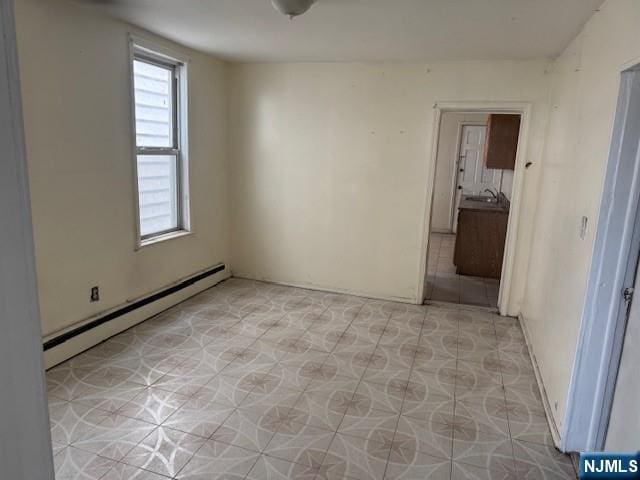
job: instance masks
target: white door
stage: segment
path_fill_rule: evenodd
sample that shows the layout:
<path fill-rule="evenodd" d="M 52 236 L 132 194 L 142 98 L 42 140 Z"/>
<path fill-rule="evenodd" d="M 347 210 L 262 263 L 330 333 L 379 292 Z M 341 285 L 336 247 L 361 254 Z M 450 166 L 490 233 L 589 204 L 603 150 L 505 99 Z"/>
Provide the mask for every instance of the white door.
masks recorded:
<path fill-rule="evenodd" d="M 472 125 L 463 125 L 461 131 L 456 185 L 452 227 L 455 233 L 457 229 L 458 206 L 462 195 L 479 195 L 489 188 L 496 190 L 500 189 L 501 170 L 486 168 L 484 164 L 484 152 L 486 132 L 486 126 Z"/>
<path fill-rule="evenodd" d="M 636 291 L 635 297 L 630 306 L 621 359 L 618 373 L 605 445 L 605 451 L 636 451 L 640 442 L 640 396 L 640 379 L 638 373 L 640 362 L 640 294 Z M 640 275 L 636 273 L 635 288 L 640 288 Z"/>

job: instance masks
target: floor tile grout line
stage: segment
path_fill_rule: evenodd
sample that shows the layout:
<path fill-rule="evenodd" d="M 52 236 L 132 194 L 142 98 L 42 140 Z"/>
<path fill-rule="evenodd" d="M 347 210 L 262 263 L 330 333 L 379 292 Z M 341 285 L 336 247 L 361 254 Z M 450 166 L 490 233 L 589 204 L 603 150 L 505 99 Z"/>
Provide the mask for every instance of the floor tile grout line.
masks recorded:
<path fill-rule="evenodd" d="M 243 320 L 254 312 L 250 311 L 245 313 L 239 318 L 239 319 L 230 326 L 230 328 L 232 328 L 240 324 Z M 189 358 L 185 358 L 182 362 L 175 366 L 169 371 L 164 374 L 163 377 L 169 374 L 177 369 L 189 360 Z M 238 302 L 242 300 L 244 298 L 240 296 L 233 297 L 233 298 L 231 302 L 229 302 L 228 306 L 235 305 L 237 301 Z M 213 338 L 212 340 L 202 345 L 200 348 L 203 349 L 210 345 L 212 345 L 215 341 Z M 222 373 L 224 369 L 228 364 L 215 374 L 210 380 Z M 203 389 L 205 385 L 204 385 L 190 396 L 194 396 L 199 391 Z M 254 341 L 242 350 L 244 351 L 256 342 Z M 307 293 L 303 298 L 307 298 L 310 294 L 311 293 Z M 285 318 L 283 317 L 287 314 L 286 313 L 279 317 L 279 319 Z M 151 386 L 153 386 L 153 384 L 151 385 L 147 385 L 147 388 Z M 147 320 L 144 321 L 140 323 L 143 323 L 147 321 Z M 256 340 L 259 338 L 257 336 Z M 262 333 L 266 333 L 266 331 Z M 158 380 L 160 380 L 161 376 Z"/>
<path fill-rule="evenodd" d="M 321 466 L 323 464 L 329 450 L 336 437 L 344 419 L 346 415 L 346 410 L 342 417 L 334 432 L 331 440 L 328 445 L 327 449 L 326 449 L 321 462 L 319 462 Z M 364 370 L 362 376 L 361 376 L 351 397 L 351 401 L 352 400 L 362 380 L 371 361 L 371 357 L 370 357 Z M 375 353 L 375 350 L 379 344 L 381 336 L 385 333 L 384 332 L 393 314 L 393 310 L 389 315 L 385 324 L 385 327 L 373 350 Z M 362 306 L 358 313 L 359 314 L 367 303 L 376 301 L 378 300 L 368 299 Z M 351 323 L 358 317 L 357 316 L 355 316 Z"/>
<path fill-rule="evenodd" d="M 454 379 L 453 398 L 454 398 L 453 411 L 451 434 L 451 464 L 450 479 L 453 479 L 454 452 L 456 420 L 457 398 L 458 367 L 460 359 L 460 350 L 459 346 L 460 336 L 460 317 L 457 321 L 456 346 L 456 363 Z"/>
<path fill-rule="evenodd" d="M 290 408 L 289 406 L 289 412 L 295 407 L 302 397 L 308 388 L 311 383 L 310 381 L 309 384 L 306 385 L 304 390 L 300 392 L 298 398 Z M 263 456 L 265 450 L 267 449 L 270 443 L 278 432 L 279 429 L 276 430 L 266 444 L 264 450 L 258 453 Z M 359 309 L 357 313 L 354 317 L 349 324 L 350 325 L 364 307 L 366 302 L 363 302 Z M 332 304 L 330 304 L 320 313 L 318 313 L 318 316 L 323 315 L 327 311 L 328 311 Z M 327 356 L 321 365 L 324 365 L 328 360 L 328 355 L 330 355 L 330 352 L 326 352 Z M 279 363 L 280 362 L 276 362 L 273 367 L 269 371 L 269 372 L 276 368 Z M 310 324 L 305 331 L 306 332 L 311 328 L 312 324 Z M 250 394 L 256 387 L 254 387 L 248 395 L 244 398 L 246 399 Z M 241 405 L 236 408 L 236 410 L 242 407 Z M 339 338 L 343 337 L 341 335 Z M 212 436 L 216 433 L 214 432 Z M 326 457 L 326 450 L 325 455 Z M 324 455 L 323 460 L 324 462 Z M 337 347 L 337 342 L 336 345 Z M 335 345 L 334 348 L 335 350 Z M 332 440 L 333 442 L 333 437 Z M 330 447 L 330 442 L 329 445 Z M 278 457 L 273 457 L 276 458 Z"/>
<path fill-rule="evenodd" d="M 125 457 L 134 449 L 147 438 L 155 432 L 163 424 L 166 419 L 162 422 L 159 424 L 147 422 L 138 418 L 134 417 L 130 417 L 126 415 L 122 415 L 124 417 L 148 423 L 154 427 L 149 433 L 150 434 L 145 435 L 142 439 L 129 449 L 125 455 Z M 120 415 L 121 415 L 120 411 L 125 408 L 125 406 L 130 404 L 139 394 L 138 394 L 134 396 L 134 398 L 124 404 L 114 411 L 108 411 L 97 408 L 99 407 L 94 407 L 91 411 L 96 409 L 104 412 L 109 414 Z M 176 411 L 180 409 L 188 400 L 190 398 L 191 398 L 197 394 L 204 386 L 199 389 L 195 391 L 192 395 L 188 396 L 185 397 L 187 397 L 183 403 L 176 409 Z M 161 378 L 168 373 L 169 373 L 177 368 L 188 360 L 188 358 L 184 358 L 186 359 L 184 360 L 177 365 L 173 367 L 170 371 L 165 373 Z M 240 323 L 247 316 L 251 314 L 251 312 L 247 312 L 243 317 L 233 324 L 234 326 Z M 96 425 L 97 426 L 92 427 L 92 429 L 97 428 L 104 422 L 105 422 L 109 419 L 105 418 Z M 141 384 L 140 385 L 144 387 L 143 391 L 145 391 L 149 389 L 153 384 L 149 385 Z M 235 300 L 229 303 L 232 304 L 236 301 L 240 300 L 244 297 L 240 296 L 239 296 L 234 299 Z M 204 444 L 194 452 L 194 454 L 190 459 L 200 450 Z M 64 447 L 66 448 L 72 446 L 73 442 L 71 442 Z M 311 293 L 311 291 L 310 291 L 302 298 L 307 298 Z M 254 344 L 257 339 L 256 340 L 246 347 L 243 351 L 250 347 L 249 346 Z M 212 341 L 204 345 L 203 347 L 209 345 L 213 343 L 213 339 Z M 173 394 L 177 392 L 168 392 L 164 390 L 160 389 L 161 390 L 166 392 L 170 394 Z M 214 433 L 206 440 L 210 440 L 211 438 L 215 433 L 214 431 Z M 328 310 L 329 306 L 327 306 L 323 311 L 323 312 L 327 310 Z M 363 302 L 363 303 L 360 310 L 364 307 L 365 302 Z M 285 313 L 280 319 L 287 315 L 287 313 Z M 222 373 L 218 372 L 214 377 Z M 233 411 L 237 411 L 238 407 L 236 407 Z M 274 365 L 270 370 L 272 370 L 276 366 Z M 251 391 L 253 391 L 256 387 L 254 386 Z M 250 392 L 246 394 L 248 395 L 252 392 Z M 135 383 L 137 382 L 133 382 L 131 383 Z M 77 448 L 79 447 L 75 447 L 73 448 Z M 233 413 L 232 411 L 231 414 Z M 170 414 L 169 417 L 171 416 Z"/>
<path fill-rule="evenodd" d="M 252 342 L 243 349 L 233 360 L 229 362 L 218 372 L 214 376 L 210 381 L 219 375 L 224 375 L 224 369 L 235 360 L 235 358 L 244 352 L 253 345 L 267 333 L 270 330 L 275 327 L 273 326 L 266 330 Z M 240 324 L 244 319 L 254 312 L 248 312 L 237 322 L 232 325 L 234 326 Z M 291 312 L 286 312 L 281 316 L 277 317 L 277 321 L 281 320 Z M 305 299 L 311 295 L 312 291 L 307 291 L 306 295 L 301 298 Z M 279 362 L 280 358 L 269 371 L 265 373 L 265 375 L 275 368 Z M 199 389 L 193 395 L 202 390 L 207 385 L 205 384 Z M 213 340 L 206 345 L 210 345 L 215 341 Z M 248 395 L 252 392 L 250 391 L 247 395 Z M 325 309 L 323 312 L 327 310 Z"/>
<path fill-rule="evenodd" d="M 242 403 L 245 399 L 249 397 L 257 387 L 258 386 L 254 386 L 248 394 L 247 394 L 234 411 L 235 412 L 236 411 L 242 407 Z M 268 442 L 266 442 L 264 449 L 260 452 L 259 452 L 261 456 L 266 449 L 277 433 L 277 428 L 276 430 L 271 436 L 271 437 Z M 264 375 L 267 375 L 278 366 L 282 357 L 269 369 L 269 371 Z M 304 392 L 303 390 L 298 397 L 298 398 L 291 407 L 288 407 L 289 412 L 293 409 L 301 397 Z M 330 306 L 328 306 L 320 313 L 318 313 L 318 317 L 319 316 L 323 314 L 328 310 Z M 310 326 L 304 331 L 306 331 L 312 326 Z M 310 294 L 305 297 L 306 299 Z M 213 436 L 216 433 L 214 432 L 215 433 L 211 435 Z M 323 364 L 321 365 L 324 365 L 324 361 Z M 305 389 L 306 391 L 306 386 Z M 250 474 L 250 469 L 249 472 Z"/>
<path fill-rule="evenodd" d="M 383 480 L 385 479 L 391 455 L 391 450 L 393 449 L 393 445 L 396 436 L 399 423 L 402 417 L 402 413 L 404 409 L 404 405 L 407 393 L 408 382 L 411 382 L 411 377 L 415 363 L 417 359 L 417 350 L 415 351 L 409 371 L 409 375 L 400 408 L 400 411 L 396 423 L 391 443 L 391 447 L 386 460 L 385 469 L 383 475 Z M 424 311 L 417 344 L 419 347 L 422 334 L 427 314 L 427 310 L 425 307 Z"/>
<path fill-rule="evenodd" d="M 506 411 L 507 423 L 507 427 L 509 435 L 509 439 L 511 444 L 512 459 L 514 474 L 517 475 L 517 467 L 515 455 L 515 450 L 514 441 L 511 430 L 511 422 L 509 417 L 509 413 L 508 404 L 506 396 L 506 388 L 504 383 L 504 379 L 502 363 L 502 357 L 499 346 L 497 332 L 497 327 L 494 319 L 493 326 L 494 324 L 494 331 L 496 342 L 496 354 L 498 358 L 500 369 L 500 373 L 502 392 Z"/>
<path fill-rule="evenodd" d="M 220 425 L 207 439 L 193 454 L 190 458 L 185 464 L 176 474 L 176 476 L 179 475 L 179 474 L 182 470 L 200 450 L 202 448 L 203 448 L 207 441 L 210 441 L 213 436 L 222 425 Z M 154 432 L 160 427 L 160 425 L 156 425 L 156 428 L 155 428 L 147 435 L 142 439 L 134 446 L 129 450 L 127 452 L 125 455 L 125 456 L 129 454 L 132 451 Z M 240 319 L 239 318 L 238 322 L 234 323 L 234 326 L 241 322 L 247 316 L 251 314 L 251 312 L 249 312 Z M 195 392 L 188 398 L 193 398 L 196 394 L 204 388 L 204 386 L 203 386 Z M 119 409 L 118 408 L 118 412 L 130 403 L 131 402 L 128 402 Z M 233 411 L 227 418 L 227 420 L 232 413 L 233 415 L 233 412 L 237 411 L 238 407 L 236 406 Z M 236 300 L 239 300 L 243 297 L 238 297 L 240 298 L 237 298 L 229 304 L 233 304 Z M 213 376 L 215 377 L 221 374 L 221 372 L 225 369 L 223 368 L 222 370 L 215 375 Z M 180 365 L 181 365 L 187 361 L 189 359 L 185 359 Z M 204 346 L 209 345 L 213 343 L 213 339 L 212 341 Z M 185 401 L 176 411 L 183 406 L 186 401 Z M 178 368 L 179 365 L 173 368 L 172 371 L 177 368 Z M 302 298 L 305 298 L 309 296 L 309 292 L 305 297 Z M 245 351 L 245 350 L 250 347 L 247 346 L 243 351 Z M 249 345 L 254 345 L 252 344 L 256 342 L 253 342 Z M 108 419 L 106 419 L 102 421 L 106 421 Z M 149 387 L 150 386 L 147 386 L 147 390 Z M 285 317 L 284 316 L 280 317 L 281 318 Z M 251 393 L 249 392 L 247 395 L 248 395 Z M 133 417 L 129 417 L 127 418 L 131 418 Z M 212 377 L 211 381 L 213 379 Z M 100 424 L 102 423 L 101 421 Z"/>
<path fill-rule="evenodd" d="M 296 401 L 288 410 L 293 410 L 297 404 L 297 403 L 307 391 L 313 382 L 313 378 L 305 387 L 300 393 Z M 363 302 L 358 311 L 353 317 L 346 329 L 350 328 L 349 327 L 358 316 L 364 307 L 366 302 Z M 318 353 L 326 354 L 326 358 L 321 365 L 323 365 L 329 360 L 329 356 L 334 351 L 338 344 L 337 342 L 331 352 L 321 352 L 317 350 Z M 297 423 L 301 423 L 293 419 L 292 422 Z M 330 307 L 330 306 L 325 309 L 323 313 L 327 311 Z M 323 430 L 325 429 L 321 427 L 316 427 Z M 275 364 L 273 368 L 277 368 Z M 339 337 L 342 338 L 342 336 Z M 354 392 L 355 395 L 355 389 Z"/>

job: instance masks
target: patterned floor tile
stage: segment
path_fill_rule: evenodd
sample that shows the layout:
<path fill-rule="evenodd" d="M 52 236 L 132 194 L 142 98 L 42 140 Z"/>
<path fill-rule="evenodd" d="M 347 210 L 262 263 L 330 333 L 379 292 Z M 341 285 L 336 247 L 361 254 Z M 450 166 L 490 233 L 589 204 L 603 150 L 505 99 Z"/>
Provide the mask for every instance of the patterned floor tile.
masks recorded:
<path fill-rule="evenodd" d="M 188 396 L 164 390 L 154 387 L 150 387 L 139 394 L 121 408 L 118 413 L 122 415 L 158 425 L 162 423 L 183 405 L 189 398 Z"/>
<path fill-rule="evenodd" d="M 319 477 L 328 480 L 350 478 L 361 480 L 383 479 L 390 448 L 386 445 L 370 439 L 369 440 L 340 434 L 336 434 L 325 456 L 319 472 Z"/>
<path fill-rule="evenodd" d="M 103 477 L 99 480 L 167 480 L 168 477 L 163 476 L 152 472 L 128 465 L 120 463 L 118 463 Z"/>
<path fill-rule="evenodd" d="M 276 410 L 286 412 L 292 408 L 298 401 L 302 393 L 298 390 L 282 387 L 271 388 L 271 385 L 259 385 L 244 399 L 239 408 L 262 416 L 271 415 Z"/>
<path fill-rule="evenodd" d="M 306 370 L 304 370 L 302 365 L 296 365 L 277 363 L 265 376 L 265 381 L 271 386 L 268 388 L 285 388 L 294 389 L 300 391 L 304 391 L 312 381 L 312 378 L 308 375 Z"/>
<path fill-rule="evenodd" d="M 80 449 L 72 447 L 66 447 L 54 457 L 54 464 L 56 480 L 97 480 L 103 477 L 117 462 Z"/>
<path fill-rule="evenodd" d="M 170 477 L 175 476 L 202 445 L 205 439 L 176 430 L 163 427 L 159 427 L 145 438 L 122 459 L 122 463 L 137 467 Z"/>
<path fill-rule="evenodd" d="M 446 459 L 415 451 L 398 448 L 392 449 L 384 478 L 390 480 L 416 480 L 420 479 L 441 480 L 450 480 L 451 472 L 451 463 L 450 459 Z"/>
<path fill-rule="evenodd" d="M 262 455 L 255 464 L 247 476 L 246 480 L 314 480 L 317 474 L 318 468 L 314 468 L 305 464 L 298 464 L 289 462 L 270 456 Z"/>
<path fill-rule="evenodd" d="M 207 365 L 192 365 L 192 362 L 187 361 L 169 372 L 154 382 L 153 387 L 187 396 L 192 395 L 214 378 L 218 372 Z"/>
<path fill-rule="evenodd" d="M 411 371 L 411 366 L 401 362 L 391 363 L 389 361 L 389 357 L 381 359 L 378 355 L 381 353 L 377 350 L 372 356 L 371 360 L 363 376 L 363 380 L 368 382 L 386 384 L 389 380 L 404 381 L 408 381 Z M 382 354 L 383 357 L 393 354 Z"/>
<path fill-rule="evenodd" d="M 63 445 L 68 445 L 84 435 L 102 422 L 109 413 L 80 403 L 54 400 L 49 402 L 49 413 L 51 432 L 51 438 L 53 442 Z"/>
<path fill-rule="evenodd" d="M 313 456 L 308 452 L 322 452 L 326 451 L 334 437 L 335 432 L 319 428 L 306 424 L 296 422 L 292 420 L 284 420 L 280 425 L 276 433 L 272 438 L 264 452 L 267 455 L 291 462 L 302 464 L 314 467 Z"/>
<path fill-rule="evenodd" d="M 526 422 L 514 420 L 509 420 L 509 428 L 513 439 L 523 441 L 545 445 L 554 446 L 554 441 L 550 431 L 548 422 L 546 417 L 541 417 L 533 416 Z"/>
<path fill-rule="evenodd" d="M 347 409 L 344 417 L 338 429 L 339 433 L 347 435 L 355 436 L 366 439 L 370 437 L 372 432 L 387 431 L 392 435 L 395 430 L 399 420 L 400 414 L 382 410 L 376 410 L 367 405 L 367 401 L 362 403 L 355 403 Z"/>
<path fill-rule="evenodd" d="M 61 451 L 67 447 L 67 445 L 61 444 L 54 441 L 52 441 L 52 452 L 53 456 L 54 456 Z"/>
<path fill-rule="evenodd" d="M 404 398 L 407 392 L 408 383 L 391 380 L 386 384 L 375 383 L 364 381 L 360 382 L 355 392 L 355 395 L 352 401 L 362 404 L 366 403 L 373 409 L 399 413 L 401 409 Z"/>
<path fill-rule="evenodd" d="M 513 451 L 509 434 L 491 433 L 486 431 L 469 429 L 458 426 L 454 427 L 453 456 L 454 461 L 471 465 L 493 471 L 514 470 Z"/>
<path fill-rule="evenodd" d="M 339 427 L 346 412 L 350 405 L 352 394 L 345 391 L 335 391 L 330 396 L 326 396 L 313 393 L 303 393 L 293 408 L 291 413 L 295 414 L 298 421 L 304 423 L 327 430 L 334 431 Z"/>
<path fill-rule="evenodd" d="M 119 461 L 144 438 L 157 427 L 152 424 L 120 415 L 116 414 L 111 414 L 96 427 L 88 432 L 72 444 L 74 446 L 114 460 Z"/>
<path fill-rule="evenodd" d="M 180 480 L 221 480 L 242 479 L 249 473 L 261 455 L 256 452 L 225 443 L 209 440 L 200 448 L 182 470 L 181 470 L 176 478 Z"/>
<path fill-rule="evenodd" d="M 95 386 L 87 386 L 77 393 L 72 401 L 104 410 L 115 412 L 143 391 L 146 387 L 137 383 L 129 382 L 125 382 L 115 386 L 106 386 L 101 387 Z"/>
<path fill-rule="evenodd" d="M 535 479 L 548 480 L 575 480 L 576 474 L 571 461 L 569 457 L 561 453 L 552 446 L 548 445 L 542 445 L 514 440 L 513 447 L 517 477 L 521 479 L 531 480 Z"/>
<path fill-rule="evenodd" d="M 359 380 L 363 375 L 368 365 L 371 358 L 371 354 L 369 350 L 363 351 L 356 347 L 354 348 L 338 344 L 339 351 L 330 352 L 324 364 L 336 369 L 336 376 Z"/>
<path fill-rule="evenodd" d="M 184 361 L 187 358 L 179 354 L 171 354 L 167 352 L 146 355 L 141 353 L 139 356 L 116 361 L 111 365 L 105 365 L 104 370 L 109 370 L 108 375 L 122 375 L 122 381 L 128 381 L 147 386 L 151 385 L 160 378 Z M 105 373 L 102 371 L 95 372 L 96 384 Z M 93 377 L 89 377 L 87 381 L 93 383 Z"/>
<path fill-rule="evenodd" d="M 429 390 L 423 385 L 418 384 L 417 391 L 410 391 L 405 397 L 402 409 L 402 415 L 408 417 L 431 422 L 444 423 L 451 423 L 453 420 L 455 402 L 452 397 L 429 392 Z"/>
<path fill-rule="evenodd" d="M 454 422 L 468 429 L 478 430 L 509 435 L 509 425 L 507 417 L 507 409 L 504 397 L 499 397 L 487 396 L 482 402 L 476 401 L 470 402 L 463 400 L 455 402 L 455 411 Z"/>
<path fill-rule="evenodd" d="M 437 331 L 427 332 L 423 331 L 419 340 L 419 344 L 430 351 L 433 358 L 457 358 L 458 354 L 458 344 L 457 346 L 458 331 L 456 328 L 451 330 Z"/>
<path fill-rule="evenodd" d="M 501 470 L 496 470 L 492 471 L 482 468 L 469 465 L 463 463 L 453 462 L 451 480 L 515 480 L 518 478 L 512 468 L 508 468 Z"/>
<path fill-rule="evenodd" d="M 209 402 L 231 406 L 239 406 L 250 392 L 246 387 L 237 388 L 242 381 L 242 379 L 221 374 L 215 377 L 201 389 L 196 392 L 191 398 L 199 402 L 203 407 Z"/>
<path fill-rule="evenodd" d="M 278 429 L 281 421 L 280 416 L 274 415 L 262 415 L 254 413 L 248 410 L 237 409 L 228 417 L 220 428 L 212 435 L 211 439 L 217 441 L 228 443 L 240 447 L 258 452 L 262 452 Z"/>
<path fill-rule="evenodd" d="M 301 334 L 300 340 L 306 343 L 309 347 L 311 349 L 323 352 L 330 352 L 334 349 L 344 332 L 344 328 L 334 327 L 329 329 L 325 329 L 318 327 L 312 327 L 302 335 Z"/>
<path fill-rule="evenodd" d="M 201 437 L 208 438 L 216 431 L 233 412 L 236 407 L 223 404 L 218 404 L 198 398 L 191 398 L 163 422 L 162 426 L 170 428 Z"/>
<path fill-rule="evenodd" d="M 452 425 L 418 420 L 413 418 L 401 416 L 398 423 L 394 440 L 394 443 L 400 445 L 402 449 L 416 451 L 428 454 L 437 457 L 449 459 L 452 455 Z"/>
<path fill-rule="evenodd" d="M 420 306 L 360 298 L 232 278 L 46 372 L 58 478 L 159 480 L 173 477 L 194 479 L 381 479 L 574 479 L 568 458 L 554 449 L 525 339 L 518 321 L 461 306 Z"/>

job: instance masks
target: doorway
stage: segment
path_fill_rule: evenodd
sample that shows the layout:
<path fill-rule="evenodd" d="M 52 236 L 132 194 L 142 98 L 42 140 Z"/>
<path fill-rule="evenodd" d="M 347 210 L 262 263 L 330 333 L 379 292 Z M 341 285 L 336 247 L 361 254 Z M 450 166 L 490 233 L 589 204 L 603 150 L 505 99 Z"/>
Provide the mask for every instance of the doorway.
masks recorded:
<path fill-rule="evenodd" d="M 509 227 L 514 194 L 517 160 L 522 147 L 522 124 L 523 110 L 510 111 L 487 109 L 454 109 L 442 109 L 438 116 L 436 129 L 435 168 L 432 177 L 432 200 L 428 228 L 428 252 L 426 256 L 424 302 L 443 302 L 487 307 L 495 309 L 501 306 L 501 285 L 505 271 L 510 274 L 510 261 L 505 262 Z M 505 134 L 505 119 L 511 121 Z M 504 305 L 500 310 L 506 313 L 507 296 Z M 505 156 L 511 159 L 505 162 Z"/>

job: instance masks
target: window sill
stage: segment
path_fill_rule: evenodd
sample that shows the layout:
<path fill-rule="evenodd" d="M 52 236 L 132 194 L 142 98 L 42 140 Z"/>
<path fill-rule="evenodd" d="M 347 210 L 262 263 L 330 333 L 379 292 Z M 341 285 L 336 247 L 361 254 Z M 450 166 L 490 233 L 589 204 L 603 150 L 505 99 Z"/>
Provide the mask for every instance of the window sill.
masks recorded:
<path fill-rule="evenodd" d="M 142 240 L 138 240 L 136 250 L 149 246 L 175 239 L 191 235 L 194 233 L 188 230 L 180 230 L 156 236 L 146 239 Z"/>

